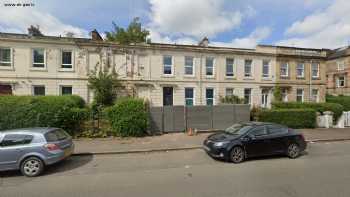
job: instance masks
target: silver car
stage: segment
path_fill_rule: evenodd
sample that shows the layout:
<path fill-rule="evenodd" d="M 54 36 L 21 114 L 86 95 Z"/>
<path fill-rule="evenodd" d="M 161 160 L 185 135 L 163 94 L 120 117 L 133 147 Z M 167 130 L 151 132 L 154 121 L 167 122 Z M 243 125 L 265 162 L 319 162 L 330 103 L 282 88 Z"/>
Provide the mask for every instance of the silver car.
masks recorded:
<path fill-rule="evenodd" d="M 45 166 L 53 164 L 63 160 L 71 155 L 74 150 L 74 145 L 71 136 L 63 130 L 59 128 L 26 128 L 24 129 L 19 129 L 3 131 L 0 131 L 0 171 L 15 170 L 21 170 L 22 174 L 26 176 L 32 177 L 40 175 L 43 171 Z"/>

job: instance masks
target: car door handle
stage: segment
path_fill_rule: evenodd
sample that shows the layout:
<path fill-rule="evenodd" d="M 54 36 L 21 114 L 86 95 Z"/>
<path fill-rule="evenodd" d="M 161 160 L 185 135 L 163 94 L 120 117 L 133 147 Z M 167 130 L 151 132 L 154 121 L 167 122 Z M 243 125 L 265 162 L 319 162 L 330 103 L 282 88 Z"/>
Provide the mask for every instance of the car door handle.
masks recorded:
<path fill-rule="evenodd" d="M 21 152 L 24 150 L 21 148 L 18 148 L 14 150 Z"/>

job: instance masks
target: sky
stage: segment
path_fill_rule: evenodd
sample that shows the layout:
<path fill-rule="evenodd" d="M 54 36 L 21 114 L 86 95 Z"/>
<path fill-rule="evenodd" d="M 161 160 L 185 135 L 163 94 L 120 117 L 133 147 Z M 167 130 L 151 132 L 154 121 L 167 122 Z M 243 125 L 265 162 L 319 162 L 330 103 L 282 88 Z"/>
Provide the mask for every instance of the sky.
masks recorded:
<path fill-rule="evenodd" d="M 126 27 L 134 17 L 140 17 L 143 26 L 150 31 L 151 42 L 186 44 L 197 44 L 204 36 L 208 37 L 211 46 L 220 46 L 240 48 L 253 48 L 258 44 L 263 44 L 315 48 L 340 48 L 350 44 L 350 0 L 0 0 L 0 32 L 19 33 L 26 33 L 29 25 L 39 25 L 41 30 L 45 35 L 62 36 L 69 32 L 73 32 L 76 37 L 89 37 L 90 30 L 97 29 L 103 36 L 105 31 L 112 31 L 112 20 L 119 26 Z M 31 3 L 33 6 L 7 6 L 8 3 Z"/>

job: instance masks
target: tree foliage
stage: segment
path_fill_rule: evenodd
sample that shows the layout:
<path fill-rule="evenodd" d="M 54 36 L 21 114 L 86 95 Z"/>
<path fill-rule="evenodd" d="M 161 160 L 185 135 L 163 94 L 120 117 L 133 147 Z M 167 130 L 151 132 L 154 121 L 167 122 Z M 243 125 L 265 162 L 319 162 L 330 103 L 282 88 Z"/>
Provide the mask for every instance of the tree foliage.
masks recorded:
<path fill-rule="evenodd" d="M 39 25 L 35 26 L 31 25 L 30 26 L 27 30 L 28 30 L 28 34 L 34 36 L 44 36 L 40 30 L 40 29 Z"/>
<path fill-rule="evenodd" d="M 106 34 L 107 41 L 117 42 L 120 44 L 125 44 L 125 45 L 133 43 L 140 43 L 151 42 L 147 38 L 149 34 L 149 31 L 144 28 L 142 28 L 142 25 L 139 18 L 137 17 L 133 19 L 133 20 L 126 29 L 125 29 L 121 27 L 117 26 L 115 22 L 112 22 L 114 30 L 110 32 L 105 32 Z"/>
<path fill-rule="evenodd" d="M 273 93 L 274 97 L 274 101 L 279 102 L 283 101 L 282 100 L 282 95 L 281 88 L 278 86 L 277 85 L 274 89 Z"/>
<path fill-rule="evenodd" d="M 244 98 L 239 98 L 238 96 L 234 95 L 230 96 L 228 96 L 222 97 L 220 99 L 221 103 L 228 104 L 244 104 Z"/>

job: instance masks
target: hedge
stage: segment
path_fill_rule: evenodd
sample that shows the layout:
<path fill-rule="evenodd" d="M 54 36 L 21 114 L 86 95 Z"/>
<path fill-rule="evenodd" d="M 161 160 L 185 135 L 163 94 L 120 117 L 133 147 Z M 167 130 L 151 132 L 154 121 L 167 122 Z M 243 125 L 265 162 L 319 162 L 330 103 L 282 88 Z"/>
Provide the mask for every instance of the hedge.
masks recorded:
<path fill-rule="evenodd" d="M 342 114 L 344 110 L 343 106 L 339 104 L 335 103 L 309 103 L 291 102 L 276 102 L 272 103 L 272 108 L 275 109 L 299 109 L 299 108 L 303 109 L 308 108 L 316 110 L 318 112 L 322 113 L 326 111 L 332 111 L 334 114 L 334 120 L 338 120 L 338 119 Z"/>
<path fill-rule="evenodd" d="M 87 116 L 88 111 L 84 108 L 84 100 L 77 96 L 1 96 L 0 99 L 0 120 L 0 130 L 30 127 L 58 127 L 67 130 L 72 136 L 80 124 Z"/>
<path fill-rule="evenodd" d="M 266 122 L 271 122 L 286 125 L 289 127 L 297 129 L 298 128 L 315 128 L 316 126 L 316 110 L 312 109 L 275 109 L 271 110 L 262 110 L 259 114 L 259 121 Z"/>
<path fill-rule="evenodd" d="M 344 107 L 344 111 L 350 111 L 350 96 L 335 96 L 327 95 L 326 98 L 326 102 L 329 103 L 335 103 L 340 104 Z"/>
<path fill-rule="evenodd" d="M 106 113 L 109 121 L 111 125 L 112 131 L 116 136 L 126 137 L 131 136 L 138 137 L 146 135 L 148 126 L 148 118 L 147 107 L 145 103 L 142 99 L 125 98 L 119 100 L 115 105 L 106 109 Z"/>

